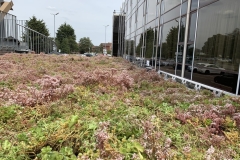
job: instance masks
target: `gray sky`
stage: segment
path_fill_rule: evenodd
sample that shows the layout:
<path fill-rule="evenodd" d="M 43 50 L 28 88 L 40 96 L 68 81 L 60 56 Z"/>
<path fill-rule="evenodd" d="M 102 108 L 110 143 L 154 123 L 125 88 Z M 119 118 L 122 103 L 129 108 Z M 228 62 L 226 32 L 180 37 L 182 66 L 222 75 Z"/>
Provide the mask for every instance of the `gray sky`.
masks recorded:
<path fill-rule="evenodd" d="M 50 14 L 59 12 L 59 15 L 56 16 L 56 31 L 59 26 L 65 22 L 71 25 L 75 31 L 77 39 L 77 43 L 82 37 L 89 37 L 94 45 L 98 45 L 105 42 L 105 29 L 104 25 L 108 25 L 106 33 L 106 42 L 112 42 L 112 16 L 114 10 L 119 11 L 122 4 L 123 0 L 12 0 L 14 4 L 13 11 L 9 11 L 10 14 L 16 15 L 18 20 L 28 20 L 34 15 L 39 19 L 43 19 L 46 24 L 51 36 L 53 37 L 54 31 L 54 16 Z M 4 0 L 9 1 L 11 0 Z"/>

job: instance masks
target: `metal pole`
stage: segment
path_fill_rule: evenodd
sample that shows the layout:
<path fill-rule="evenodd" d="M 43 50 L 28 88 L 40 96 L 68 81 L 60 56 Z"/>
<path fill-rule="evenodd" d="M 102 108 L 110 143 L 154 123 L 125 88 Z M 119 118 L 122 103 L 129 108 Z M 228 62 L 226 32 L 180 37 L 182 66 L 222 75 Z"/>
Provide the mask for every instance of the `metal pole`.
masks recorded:
<path fill-rule="evenodd" d="M 106 50 L 106 28 L 110 25 L 106 25 L 105 28 L 105 52 Z"/>
<path fill-rule="evenodd" d="M 56 13 L 51 15 L 54 15 L 54 41 L 55 45 L 54 43 L 55 47 L 54 50 L 56 51 L 57 48 L 56 45 L 55 41 L 56 43 L 55 39 L 56 35 L 55 34 L 55 16 L 59 14 L 60 13 Z"/>
<path fill-rule="evenodd" d="M 188 33 L 189 27 L 190 17 L 191 1 L 192 0 L 188 0 L 188 6 L 186 20 L 185 36 L 184 45 L 184 49 L 182 59 L 182 68 L 181 77 L 184 77 L 185 70 L 186 56 L 187 49 L 188 45 L 187 46 L 188 38 Z"/>
<path fill-rule="evenodd" d="M 54 16 L 54 43 L 55 41 L 55 36 L 56 38 L 55 31 L 55 13 Z"/>
<path fill-rule="evenodd" d="M 239 70 L 237 84 L 236 91 L 236 95 L 238 95 L 240 84 L 240 62 L 239 64 Z"/>

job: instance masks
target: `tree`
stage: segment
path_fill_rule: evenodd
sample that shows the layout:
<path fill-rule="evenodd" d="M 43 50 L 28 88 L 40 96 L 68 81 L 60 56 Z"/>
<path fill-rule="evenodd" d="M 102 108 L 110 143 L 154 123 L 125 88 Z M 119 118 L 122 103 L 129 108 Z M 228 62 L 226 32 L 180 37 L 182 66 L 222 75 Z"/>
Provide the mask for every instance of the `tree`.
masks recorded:
<path fill-rule="evenodd" d="M 46 36 L 47 36 L 51 35 L 49 34 L 49 30 L 48 30 L 44 21 L 42 20 L 36 20 L 38 19 L 34 16 L 28 21 L 27 22 L 27 27 L 32 29 Z"/>
<path fill-rule="evenodd" d="M 62 46 L 66 47 L 66 44 L 63 44 L 64 40 L 66 42 L 65 38 L 66 39 L 68 40 L 68 43 L 70 51 L 66 53 L 74 52 L 72 51 L 78 51 L 78 46 L 76 41 L 76 37 L 74 29 L 68 24 L 65 23 L 61 25 L 58 29 L 56 35 L 56 41 L 58 41 L 58 47 L 62 50 L 66 50 L 62 48 L 64 47 Z"/>
<path fill-rule="evenodd" d="M 148 29 L 146 36 L 146 50 L 145 57 L 147 58 L 151 58 L 153 55 L 154 39 L 154 30 L 150 28 L 151 29 Z"/>
<path fill-rule="evenodd" d="M 89 48 L 90 50 L 93 46 L 93 45 L 89 37 L 84 37 L 80 39 L 79 42 L 79 50 L 81 54 L 82 52 L 82 54 L 89 51 Z"/>
<path fill-rule="evenodd" d="M 34 49 L 36 53 L 43 52 L 48 52 L 46 51 L 50 49 L 48 48 L 53 46 L 49 45 L 50 40 L 46 41 L 46 37 L 50 36 L 49 35 L 49 31 L 46 26 L 45 22 L 42 20 L 38 20 L 34 15 L 30 20 L 26 22 L 26 26 L 31 29 L 42 34 L 44 34 L 42 35 L 40 35 L 33 32 L 28 32 L 26 36 L 24 34 L 23 37 L 24 41 L 28 42 L 29 43 L 28 45 L 32 48 L 30 49 Z M 44 35 L 45 35 L 45 37 L 43 36 Z"/>
<path fill-rule="evenodd" d="M 103 53 L 103 51 L 104 47 L 102 43 L 99 45 L 98 52 L 99 53 Z"/>
<path fill-rule="evenodd" d="M 70 48 L 69 39 L 68 38 L 64 38 L 62 41 L 61 50 L 62 53 L 66 53 L 69 54 L 70 52 Z"/>
<path fill-rule="evenodd" d="M 169 30 L 168 34 L 166 38 L 166 42 L 163 42 L 162 45 L 162 49 L 161 56 L 162 58 L 171 59 L 175 57 L 175 54 L 177 50 L 178 34 L 178 27 L 173 27 Z"/>

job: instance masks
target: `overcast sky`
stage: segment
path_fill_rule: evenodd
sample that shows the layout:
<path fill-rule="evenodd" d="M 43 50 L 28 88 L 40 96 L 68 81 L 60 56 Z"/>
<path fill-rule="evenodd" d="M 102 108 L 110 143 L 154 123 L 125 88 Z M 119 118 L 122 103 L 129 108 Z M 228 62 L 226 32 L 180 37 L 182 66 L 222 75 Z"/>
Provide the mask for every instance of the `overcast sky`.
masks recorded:
<path fill-rule="evenodd" d="M 65 22 L 71 25 L 75 31 L 77 39 L 77 43 L 82 37 L 89 37 L 94 45 L 98 45 L 105 42 L 105 29 L 104 25 L 108 25 L 106 33 L 106 42 L 112 42 L 112 16 L 114 10 L 119 11 L 122 4 L 123 0 L 12 0 L 14 4 L 13 11 L 9 11 L 10 14 L 16 15 L 18 20 L 29 20 L 33 15 L 37 17 L 37 19 L 43 19 L 46 24 L 52 38 L 54 34 L 54 16 L 50 14 L 59 12 L 59 15 L 56 16 L 56 31 L 59 26 Z M 4 0 L 9 1 L 11 0 Z"/>

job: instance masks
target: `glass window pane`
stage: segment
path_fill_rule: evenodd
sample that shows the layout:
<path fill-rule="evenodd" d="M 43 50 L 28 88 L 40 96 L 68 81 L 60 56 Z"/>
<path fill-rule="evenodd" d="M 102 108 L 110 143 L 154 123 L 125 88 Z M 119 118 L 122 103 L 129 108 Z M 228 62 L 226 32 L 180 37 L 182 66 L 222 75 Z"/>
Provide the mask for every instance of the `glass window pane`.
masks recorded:
<path fill-rule="evenodd" d="M 138 9 L 137 22 L 137 29 L 142 27 L 143 25 L 143 3 Z"/>
<path fill-rule="evenodd" d="M 179 42 L 184 42 L 185 37 L 184 39 L 185 35 L 186 21 L 186 16 L 185 16 L 181 18 L 180 25 L 180 29 Z"/>
<path fill-rule="evenodd" d="M 181 76 L 182 62 L 183 57 L 184 45 L 182 44 L 180 45 L 178 45 L 178 52 L 176 52 L 176 56 L 174 60 L 175 60 L 174 67 L 173 68 L 175 73 L 175 69 L 176 71 L 176 75 Z"/>
<path fill-rule="evenodd" d="M 148 0 L 148 14 L 147 12 L 148 16 L 148 20 L 147 23 L 155 19 L 156 17 L 156 3 L 157 5 L 156 0 Z"/>
<path fill-rule="evenodd" d="M 196 8 L 197 10 L 198 4 L 198 0 L 192 0 L 191 5 L 191 11 L 195 10 Z"/>
<path fill-rule="evenodd" d="M 136 57 L 140 57 L 141 50 L 143 37 L 143 34 L 139 34 L 141 35 L 137 35 L 136 38 L 136 45 L 135 43 L 136 47 L 135 45 L 136 49 Z"/>
<path fill-rule="evenodd" d="M 220 0 L 200 9 L 199 12 L 199 16 L 197 36 L 196 45 L 196 50 L 194 64 L 201 63 L 215 64 L 218 68 L 213 68 L 208 66 L 200 68 L 198 71 L 204 74 L 199 74 L 197 73 L 193 74 L 193 79 L 202 83 L 222 89 L 233 93 L 236 92 L 237 81 L 236 80 L 238 76 L 240 59 L 240 17 L 240 0 Z M 208 79 L 207 81 L 203 79 Z M 219 75 L 223 73 L 223 75 Z M 227 83 L 223 82 L 226 81 Z M 203 2 L 203 0 L 200 1 Z"/>
<path fill-rule="evenodd" d="M 147 58 L 151 58 L 153 53 L 154 38 L 154 29 L 151 29 L 150 27 L 146 33 L 146 50 L 145 57 Z"/>
<path fill-rule="evenodd" d="M 164 14 L 164 1 L 162 1 L 161 6 L 161 15 Z"/>
<path fill-rule="evenodd" d="M 199 0 L 200 2 L 200 8 L 214 2 L 219 1 L 217 0 Z"/>
<path fill-rule="evenodd" d="M 165 2 L 165 12 L 170 11 L 168 10 L 172 9 L 181 3 L 181 0 L 167 0 L 163 1 Z"/>
<path fill-rule="evenodd" d="M 195 39 L 196 24 L 197 12 L 193 13 L 191 15 L 190 21 L 189 36 L 188 41 L 192 41 L 192 43 Z"/>
<path fill-rule="evenodd" d="M 165 24 L 164 23 L 162 34 L 161 56 L 160 57 L 161 59 L 160 63 L 159 63 L 161 70 L 174 74 L 175 71 L 173 66 L 162 66 L 164 63 L 161 63 L 161 62 L 169 60 L 175 60 L 175 55 L 177 51 L 178 32 L 178 23 L 179 19 L 175 19 L 175 20 L 169 22 Z M 170 71 L 169 68 L 169 67 L 170 67 Z"/>
<path fill-rule="evenodd" d="M 189 67 L 193 66 L 192 65 L 193 56 L 194 50 L 194 44 L 188 44 L 187 49 L 185 64 L 185 70 L 184 77 L 188 79 L 191 79 L 191 70 L 189 70 Z"/>
<path fill-rule="evenodd" d="M 185 15 L 187 13 L 188 1 L 187 1 L 183 3 L 182 6 L 181 11 L 181 15 Z"/>
<path fill-rule="evenodd" d="M 164 21 L 167 22 L 171 20 L 180 16 L 180 4 L 179 6 L 170 11 L 163 15 L 164 17 Z"/>

